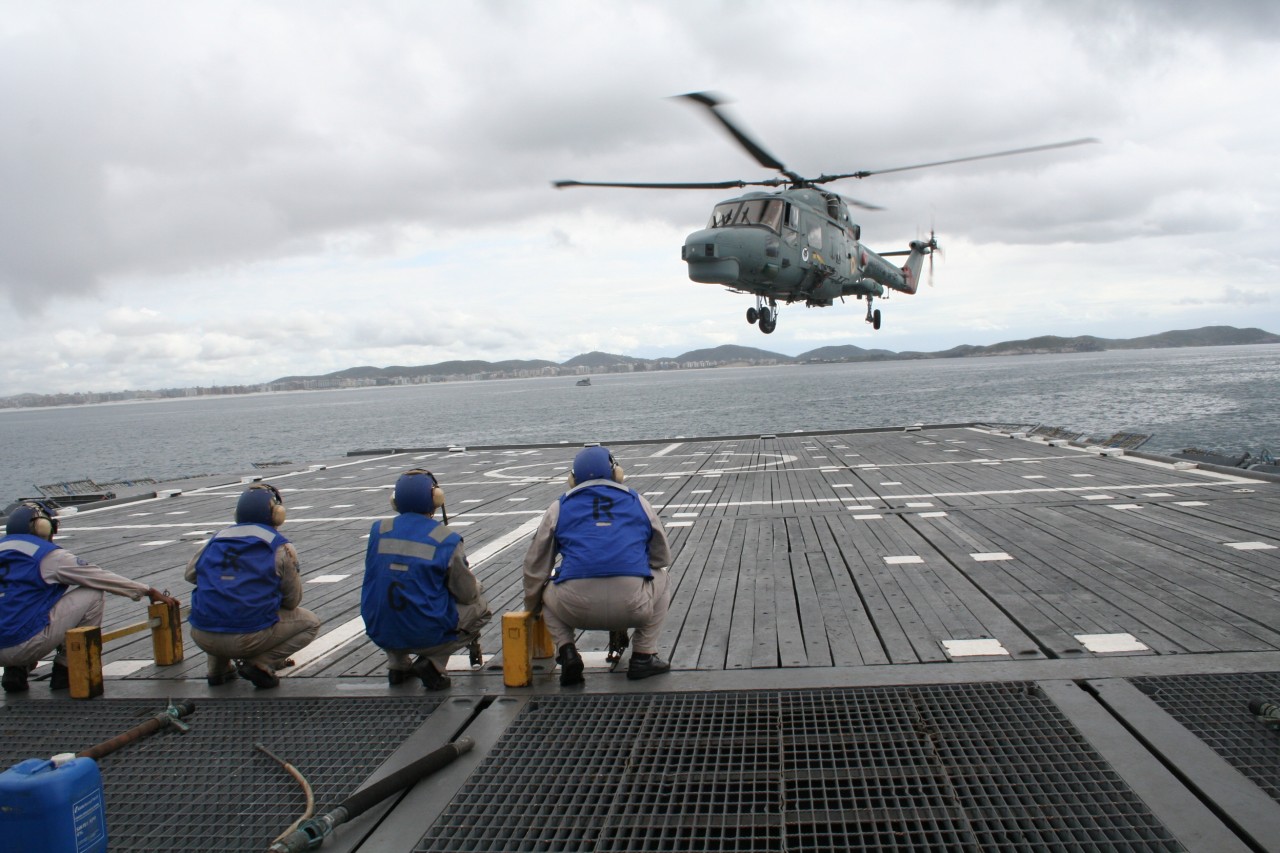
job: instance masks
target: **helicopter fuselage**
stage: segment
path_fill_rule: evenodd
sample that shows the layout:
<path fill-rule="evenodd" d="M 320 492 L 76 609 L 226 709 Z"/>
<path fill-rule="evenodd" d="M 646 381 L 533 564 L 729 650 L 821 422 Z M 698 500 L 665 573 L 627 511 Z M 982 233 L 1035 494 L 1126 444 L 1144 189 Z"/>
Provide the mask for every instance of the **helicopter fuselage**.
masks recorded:
<path fill-rule="evenodd" d="M 682 251 L 691 281 L 713 283 L 770 300 L 790 303 L 801 301 L 810 306 L 828 306 L 839 297 L 882 297 L 886 288 L 914 294 L 921 260 L 929 247 L 922 243 L 903 267 L 898 267 L 860 244 L 860 227 L 849 219 L 848 207 L 840 196 L 810 187 L 774 192 L 752 192 L 717 204 L 706 228 L 688 235 Z"/>

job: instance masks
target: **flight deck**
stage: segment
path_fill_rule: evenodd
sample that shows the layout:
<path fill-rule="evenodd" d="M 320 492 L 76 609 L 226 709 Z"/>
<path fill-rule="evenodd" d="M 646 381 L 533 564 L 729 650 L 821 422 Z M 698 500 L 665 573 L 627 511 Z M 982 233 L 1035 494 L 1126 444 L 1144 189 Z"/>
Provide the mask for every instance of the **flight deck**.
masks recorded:
<path fill-rule="evenodd" d="M 157 667 L 145 631 L 103 646 L 104 697 L 80 702 L 48 690 L 38 669 L 28 694 L 4 697 L 3 764 L 87 748 L 184 699 L 195 703 L 188 734 L 167 730 L 100 760 L 112 850 L 265 850 L 307 807 L 301 786 L 253 745 L 260 742 L 309 779 L 320 812 L 445 742 L 466 735 L 476 746 L 439 772 L 337 829 L 320 850 L 379 851 L 1205 850 L 1280 850 L 1280 731 L 1250 714 L 1250 701 L 1280 703 L 1280 483 L 1110 448 L 1081 446 L 973 424 L 610 442 L 628 483 L 657 509 L 673 548 L 671 605 L 659 647 L 672 672 L 637 683 L 606 667 L 607 632 L 584 632 L 578 644 L 587 663 L 585 687 L 560 688 L 553 660 L 538 660 L 532 687 L 504 687 L 501 614 L 522 609 L 522 557 L 544 509 L 563 492 L 576 445 L 360 449 L 336 461 L 193 480 L 63 515 L 57 542 L 78 555 L 190 602 L 182 571 L 203 542 L 230 522 L 239 493 L 257 478 L 281 488 L 289 515 L 282 530 L 300 552 L 305 601 L 325 625 L 272 691 L 246 682 L 206 686 L 204 655 L 187 636 L 182 663 Z M 453 658 L 451 691 L 430 694 L 417 682 L 388 687 L 383 653 L 365 637 L 358 603 L 368 530 L 386 515 L 396 476 L 419 466 L 433 471 L 495 615 L 481 637 L 484 664 Z M 108 595 L 104 632 L 144 619 L 143 604 Z"/>

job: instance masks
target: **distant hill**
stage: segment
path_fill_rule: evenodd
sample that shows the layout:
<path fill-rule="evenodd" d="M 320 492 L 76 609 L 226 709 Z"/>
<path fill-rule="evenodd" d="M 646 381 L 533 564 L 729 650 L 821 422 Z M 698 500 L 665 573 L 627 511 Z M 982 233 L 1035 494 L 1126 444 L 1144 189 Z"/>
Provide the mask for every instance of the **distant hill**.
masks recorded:
<path fill-rule="evenodd" d="M 868 350 L 854 345 L 839 345 L 822 347 L 802 353 L 795 358 L 800 361 L 820 362 L 825 361 L 840 361 L 895 358 L 897 354 L 892 351 L 881 349 Z"/>
<path fill-rule="evenodd" d="M 1087 336 L 1067 338 L 1050 335 L 983 346 L 963 345 L 942 351 L 927 352 L 868 349 L 852 345 L 824 346 L 793 356 L 752 347 L 728 345 L 693 350 L 673 357 L 652 359 L 594 351 L 576 356 L 560 364 L 546 360 L 510 360 L 497 362 L 458 360 L 418 366 L 356 367 L 324 375 L 283 377 L 267 384 L 278 385 L 350 380 L 381 382 L 427 378 L 451 378 L 553 375 L 560 373 L 626 371 L 667 369 L 672 363 L 705 365 L 814 363 L 1000 356 L 1049 353 L 1095 352 L 1109 350 L 1280 343 L 1280 336 L 1260 329 L 1210 326 L 1192 330 L 1178 330 L 1130 339 L 1109 339 Z"/>
<path fill-rule="evenodd" d="M 717 347 L 700 349 L 687 352 L 675 357 L 670 360 L 678 362 L 693 362 L 716 361 L 724 362 L 757 361 L 774 361 L 788 363 L 796 361 L 795 357 L 751 347 L 735 345 L 722 345 Z"/>
<path fill-rule="evenodd" d="M 647 361 L 645 359 L 629 356 L 606 353 L 597 351 L 576 356 L 562 363 L 562 367 L 570 368 L 583 367 L 606 367 L 619 364 L 634 364 Z"/>
<path fill-rule="evenodd" d="M 947 358 L 990 357 L 1048 353 L 1097 352 L 1107 350 L 1266 344 L 1280 344 L 1280 336 L 1257 328 L 1211 326 L 1188 330 L 1178 330 L 1130 339 L 1107 339 L 1090 336 L 1065 337 L 1043 336 L 982 346 L 963 345 L 940 351 L 928 352 L 867 349 L 852 345 L 824 346 L 793 356 L 752 347 L 729 345 L 693 350 L 674 357 L 645 358 L 595 351 L 576 356 L 562 363 L 542 359 L 501 361 L 455 360 L 418 366 L 357 366 L 322 375 L 288 376 L 261 383 L 202 387 L 45 394 L 26 393 L 0 398 L 0 408 L 27 408 L 216 395 L 327 389 L 467 380 L 567 376 L 727 366 L 757 366 L 802 363 L 839 363 Z"/>

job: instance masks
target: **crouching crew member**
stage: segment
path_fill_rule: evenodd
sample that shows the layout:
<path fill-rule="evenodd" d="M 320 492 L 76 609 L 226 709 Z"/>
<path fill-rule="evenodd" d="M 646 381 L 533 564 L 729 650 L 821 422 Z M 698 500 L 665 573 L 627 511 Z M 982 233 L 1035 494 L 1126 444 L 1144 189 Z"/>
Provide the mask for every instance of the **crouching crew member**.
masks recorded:
<path fill-rule="evenodd" d="M 607 448 L 596 446 L 579 451 L 574 461 L 568 491 L 547 509 L 523 562 L 525 608 L 532 612 L 541 605 L 545 623 L 558 651 L 556 660 L 561 666 L 560 683 L 565 686 L 582 683 L 584 665 L 574 643 L 575 629 L 621 631 L 636 628 L 627 678 L 640 679 L 667 672 L 670 664 L 657 656 L 657 641 L 669 604 L 667 567 L 671 558 L 667 537 L 655 512 L 645 498 L 623 484 L 623 471 Z M 558 569 L 551 575 L 558 555 L 562 558 Z"/>
<path fill-rule="evenodd" d="M 56 519 L 41 505 L 31 502 L 20 505 L 8 517 L 5 536 L 0 539 L 0 662 L 4 667 L 2 686 L 6 694 L 28 690 L 28 674 L 41 659 L 57 647 L 50 682 L 51 690 L 68 688 L 67 660 L 61 646 L 66 632 L 75 627 L 101 626 L 105 591 L 138 600 L 145 595 L 153 603 L 177 604 L 176 600 L 147 585 L 117 575 L 75 556 L 52 541 L 59 527 Z"/>
<path fill-rule="evenodd" d="M 189 617 L 192 638 L 207 654 L 207 681 L 212 687 L 232 680 L 238 675 L 260 688 L 273 688 L 280 684 L 276 672 L 288 665 L 289 655 L 313 642 L 322 624 L 315 614 L 299 606 L 303 595 L 296 548 L 276 529 L 284 523 L 286 512 L 279 490 L 267 484 L 254 484 L 239 497 L 235 512 L 235 524 L 218 532 L 189 563 L 184 577 L 195 585 Z"/>
<path fill-rule="evenodd" d="M 415 468 L 398 477 L 390 503 L 399 515 L 373 523 L 369 535 L 361 599 L 361 612 L 369 638 L 387 653 L 389 683 L 394 686 L 416 676 L 428 690 L 443 690 L 451 685 L 446 674 L 449 656 L 477 639 L 481 628 L 492 616 L 481 585 L 469 568 L 461 536 L 433 518 L 437 509 L 444 510 L 445 496 L 432 472 Z"/>

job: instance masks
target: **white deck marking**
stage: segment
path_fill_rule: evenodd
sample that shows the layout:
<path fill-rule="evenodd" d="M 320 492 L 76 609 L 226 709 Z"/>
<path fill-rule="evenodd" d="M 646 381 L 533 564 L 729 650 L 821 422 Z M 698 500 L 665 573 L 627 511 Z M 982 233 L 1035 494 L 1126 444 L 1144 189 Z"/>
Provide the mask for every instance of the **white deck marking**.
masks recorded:
<path fill-rule="evenodd" d="M 997 639 L 963 639 L 942 641 L 943 648 L 950 658 L 977 656 L 1009 656 L 1009 653 Z"/>
<path fill-rule="evenodd" d="M 882 515 L 878 514 L 868 514 L 864 515 L 855 515 L 852 517 L 856 520 L 877 520 L 882 519 Z"/>
<path fill-rule="evenodd" d="M 315 577 L 307 580 L 307 583 L 311 583 L 326 584 L 339 582 L 351 576 L 350 574 L 328 574 Z"/>
<path fill-rule="evenodd" d="M 971 558 L 978 562 L 996 561 L 1013 560 L 1012 556 L 1005 552 L 984 552 L 982 553 L 974 553 L 970 554 Z"/>
<path fill-rule="evenodd" d="M 922 564 L 925 560 L 917 555 L 903 555 L 899 556 L 888 556 L 884 557 L 885 563 L 891 565 Z"/>
<path fill-rule="evenodd" d="M 1176 505 L 1186 507 L 1197 507 L 1208 506 L 1208 503 L 1200 501 L 1179 501 L 1174 503 Z"/>
<path fill-rule="evenodd" d="M 101 669 L 103 677 L 122 677 L 130 675 L 154 663 L 154 660 L 119 660 L 103 664 Z"/>
<path fill-rule="evenodd" d="M 1120 510 L 1142 509 L 1143 507 L 1138 504 L 1109 504 L 1109 508 Z"/>
<path fill-rule="evenodd" d="M 1223 543 L 1228 547 L 1238 550 L 1273 550 L 1278 546 L 1258 541 L 1250 541 L 1245 542 Z"/>
<path fill-rule="evenodd" d="M 683 443 L 673 443 L 650 455 L 653 458 L 665 456 L 670 453 L 681 447 Z"/>
<path fill-rule="evenodd" d="M 925 512 L 917 514 L 921 518 L 929 518 L 946 517 L 948 512 L 942 511 L 934 511 L 932 512 Z"/>
<path fill-rule="evenodd" d="M 1083 645 L 1090 651 L 1096 653 L 1103 653 L 1149 651 L 1150 647 L 1138 640 L 1130 633 L 1114 633 L 1112 634 L 1088 634 L 1074 635 L 1076 640 Z"/>
<path fill-rule="evenodd" d="M 694 523 L 691 521 L 671 521 L 665 523 L 665 527 L 691 527 Z"/>
<path fill-rule="evenodd" d="M 291 677 L 303 671 L 354 639 L 363 636 L 365 627 L 363 617 L 355 617 L 319 637 L 308 646 L 292 655 L 296 665 L 283 674 L 287 677 Z M 473 569 L 517 542 L 533 534 L 541 521 L 542 513 L 536 517 L 481 547 L 467 557 Z"/>

